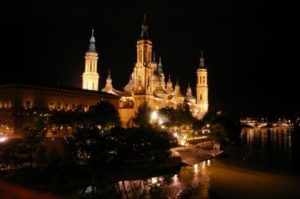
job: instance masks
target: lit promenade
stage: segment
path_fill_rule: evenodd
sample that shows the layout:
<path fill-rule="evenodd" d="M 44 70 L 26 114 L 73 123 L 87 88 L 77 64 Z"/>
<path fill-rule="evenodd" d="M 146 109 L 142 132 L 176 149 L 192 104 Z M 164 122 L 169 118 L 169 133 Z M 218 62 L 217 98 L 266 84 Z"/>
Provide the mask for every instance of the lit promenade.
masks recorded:
<path fill-rule="evenodd" d="M 190 146 L 178 147 L 171 149 L 172 153 L 181 157 L 183 163 L 190 165 L 193 165 L 205 160 L 213 158 L 223 152 L 219 150 L 207 150 L 199 147 L 199 145 L 192 145 Z"/>

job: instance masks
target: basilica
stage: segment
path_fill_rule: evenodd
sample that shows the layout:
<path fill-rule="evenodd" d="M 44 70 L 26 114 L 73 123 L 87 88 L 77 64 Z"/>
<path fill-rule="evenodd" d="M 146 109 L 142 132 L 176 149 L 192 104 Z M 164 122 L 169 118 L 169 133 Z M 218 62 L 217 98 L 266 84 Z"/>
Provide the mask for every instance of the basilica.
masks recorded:
<path fill-rule="evenodd" d="M 90 107 L 101 101 L 105 101 L 111 104 L 118 110 L 123 127 L 130 127 L 132 124 L 132 120 L 141 104 L 147 103 L 151 109 L 156 110 L 165 107 L 170 107 L 177 108 L 186 103 L 189 105 L 191 112 L 195 118 L 201 119 L 208 112 L 208 85 L 207 78 L 208 73 L 205 65 L 203 51 L 200 57 L 200 63 L 195 72 L 197 77 L 196 92 L 195 98 L 192 92 L 192 88 L 188 86 L 186 93 L 182 94 L 178 80 L 174 86 L 169 74 L 167 78 L 163 71 L 162 58 L 157 59 L 153 51 L 153 44 L 149 37 L 148 27 L 145 18 L 141 28 L 141 33 L 136 45 L 136 62 L 133 67 L 129 80 L 123 89 L 114 89 L 113 82 L 109 71 L 105 85 L 99 85 L 100 74 L 97 71 L 97 67 L 101 65 L 96 48 L 96 41 L 93 30 L 90 38 L 88 50 L 85 55 L 85 64 L 84 71 L 82 75 L 82 88 L 71 88 L 59 86 L 55 87 L 41 86 L 43 85 L 10 84 L 0 85 L 0 133 L 11 135 L 14 134 L 22 134 L 24 127 L 35 121 L 35 116 L 40 116 L 46 119 L 55 112 L 62 111 L 72 112 L 80 107 L 85 111 L 88 111 Z"/>
<path fill-rule="evenodd" d="M 119 112 L 123 127 L 128 125 L 131 119 L 136 113 L 139 106 L 146 102 L 151 109 L 159 109 L 165 107 L 171 107 L 176 108 L 185 102 L 189 104 L 193 116 L 200 119 L 208 112 L 208 93 L 207 70 L 205 66 L 203 52 L 201 52 L 200 63 L 196 72 L 197 78 L 196 93 L 196 97 L 193 96 L 192 89 L 189 84 L 185 95 L 181 93 L 180 84 L 179 86 L 178 80 L 174 86 L 169 74 L 167 78 L 163 71 L 163 65 L 160 56 L 157 62 L 153 47 L 152 41 L 149 38 L 148 26 L 146 22 L 146 18 L 144 15 L 144 20 L 141 27 L 141 33 L 136 45 L 136 62 L 127 85 L 124 86 L 123 90 L 118 90 L 113 87 L 111 75 L 109 71 L 106 80 L 106 85 L 100 90 L 103 92 L 118 96 L 120 100 L 119 105 Z M 92 30 L 92 34 L 90 40 L 89 47 L 85 57 L 85 68 L 82 77 L 82 89 L 99 91 L 99 80 L 100 76 L 97 71 L 98 59 L 98 53 L 95 44 L 94 30 Z"/>

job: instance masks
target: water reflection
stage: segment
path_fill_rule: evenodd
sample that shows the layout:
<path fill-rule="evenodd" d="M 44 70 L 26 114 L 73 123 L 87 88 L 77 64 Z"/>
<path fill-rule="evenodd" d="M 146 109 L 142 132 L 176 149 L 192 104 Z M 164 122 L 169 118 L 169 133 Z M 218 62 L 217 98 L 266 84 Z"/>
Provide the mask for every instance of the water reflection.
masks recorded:
<path fill-rule="evenodd" d="M 192 166 L 186 166 L 181 169 L 179 173 L 173 175 L 169 175 L 149 178 L 141 180 L 119 181 L 117 185 L 120 198 L 184 198 L 199 198 L 208 199 L 209 181 L 209 176 L 207 170 L 207 168 L 211 161 L 205 161 L 196 165 Z"/>
<path fill-rule="evenodd" d="M 271 169 L 284 169 L 288 170 L 292 165 L 292 134 L 294 133 L 292 128 L 243 128 L 241 135 L 241 139 L 243 146 L 242 150 L 243 156 L 243 160 L 248 164 L 255 165 L 262 168 Z"/>
<path fill-rule="evenodd" d="M 178 173 L 152 177 L 146 179 L 130 180 L 126 180 L 100 186 L 101 188 L 100 198 L 112 198 L 129 199 L 142 198 L 149 199 L 153 198 L 158 199 L 178 199 L 187 198 L 194 199 L 199 198 L 203 199 L 228 198 L 232 199 L 249 198 L 260 198 L 264 199 L 285 198 L 300 198 L 300 182 L 299 177 L 294 177 L 294 172 L 288 173 L 274 172 L 274 168 L 281 171 L 293 171 L 292 168 L 299 170 L 298 157 L 300 142 L 300 134 L 293 131 L 293 129 L 284 128 L 260 129 L 248 128 L 242 130 L 241 139 L 242 145 L 231 152 L 231 156 L 224 159 L 218 159 L 208 160 L 192 166 L 183 166 Z M 254 169 L 251 165 L 255 165 Z"/>

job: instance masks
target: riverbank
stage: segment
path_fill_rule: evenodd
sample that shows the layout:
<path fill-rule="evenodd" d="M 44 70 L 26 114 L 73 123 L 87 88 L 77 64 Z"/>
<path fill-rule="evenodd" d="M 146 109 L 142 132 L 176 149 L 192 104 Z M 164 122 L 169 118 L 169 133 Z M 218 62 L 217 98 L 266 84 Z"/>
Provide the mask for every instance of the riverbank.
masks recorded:
<path fill-rule="evenodd" d="M 192 146 L 187 146 L 172 148 L 171 150 L 173 154 L 179 156 L 182 160 L 183 163 L 187 165 L 191 165 L 191 166 L 206 160 L 214 158 L 218 156 L 223 152 L 222 150 L 208 149 L 201 147 L 201 145 L 190 145 Z"/>
<path fill-rule="evenodd" d="M 114 183 L 119 181 L 141 179 L 147 178 L 160 175 L 170 174 L 174 174 L 180 170 L 183 164 L 180 157 L 173 157 L 173 156 L 161 162 L 149 162 L 126 165 L 112 165 L 104 167 L 91 166 L 87 165 L 83 166 L 75 165 L 64 168 L 57 168 L 54 170 L 35 168 L 30 168 L 0 172 L 0 178 L 5 181 L 25 188 L 45 193 L 54 194 L 57 196 L 62 196 L 92 184 L 96 184 L 100 185 Z"/>

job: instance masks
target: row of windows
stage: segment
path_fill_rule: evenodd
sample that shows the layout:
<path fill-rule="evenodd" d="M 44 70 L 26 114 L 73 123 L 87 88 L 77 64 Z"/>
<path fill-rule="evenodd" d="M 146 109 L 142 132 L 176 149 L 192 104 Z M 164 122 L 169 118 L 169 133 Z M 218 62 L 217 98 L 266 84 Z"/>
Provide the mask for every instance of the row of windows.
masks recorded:
<path fill-rule="evenodd" d="M 7 109 L 12 107 L 12 102 L 9 100 L 5 100 L 7 101 L 0 101 L 0 109 Z"/>
<path fill-rule="evenodd" d="M 55 110 L 59 110 L 57 111 L 63 110 L 67 111 L 74 110 L 78 107 L 74 104 L 63 104 L 59 103 L 55 104 L 51 102 L 51 103 L 48 104 L 48 108 L 50 111 Z M 82 105 L 83 110 L 86 111 L 87 111 L 89 107 L 84 105 Z"/>

